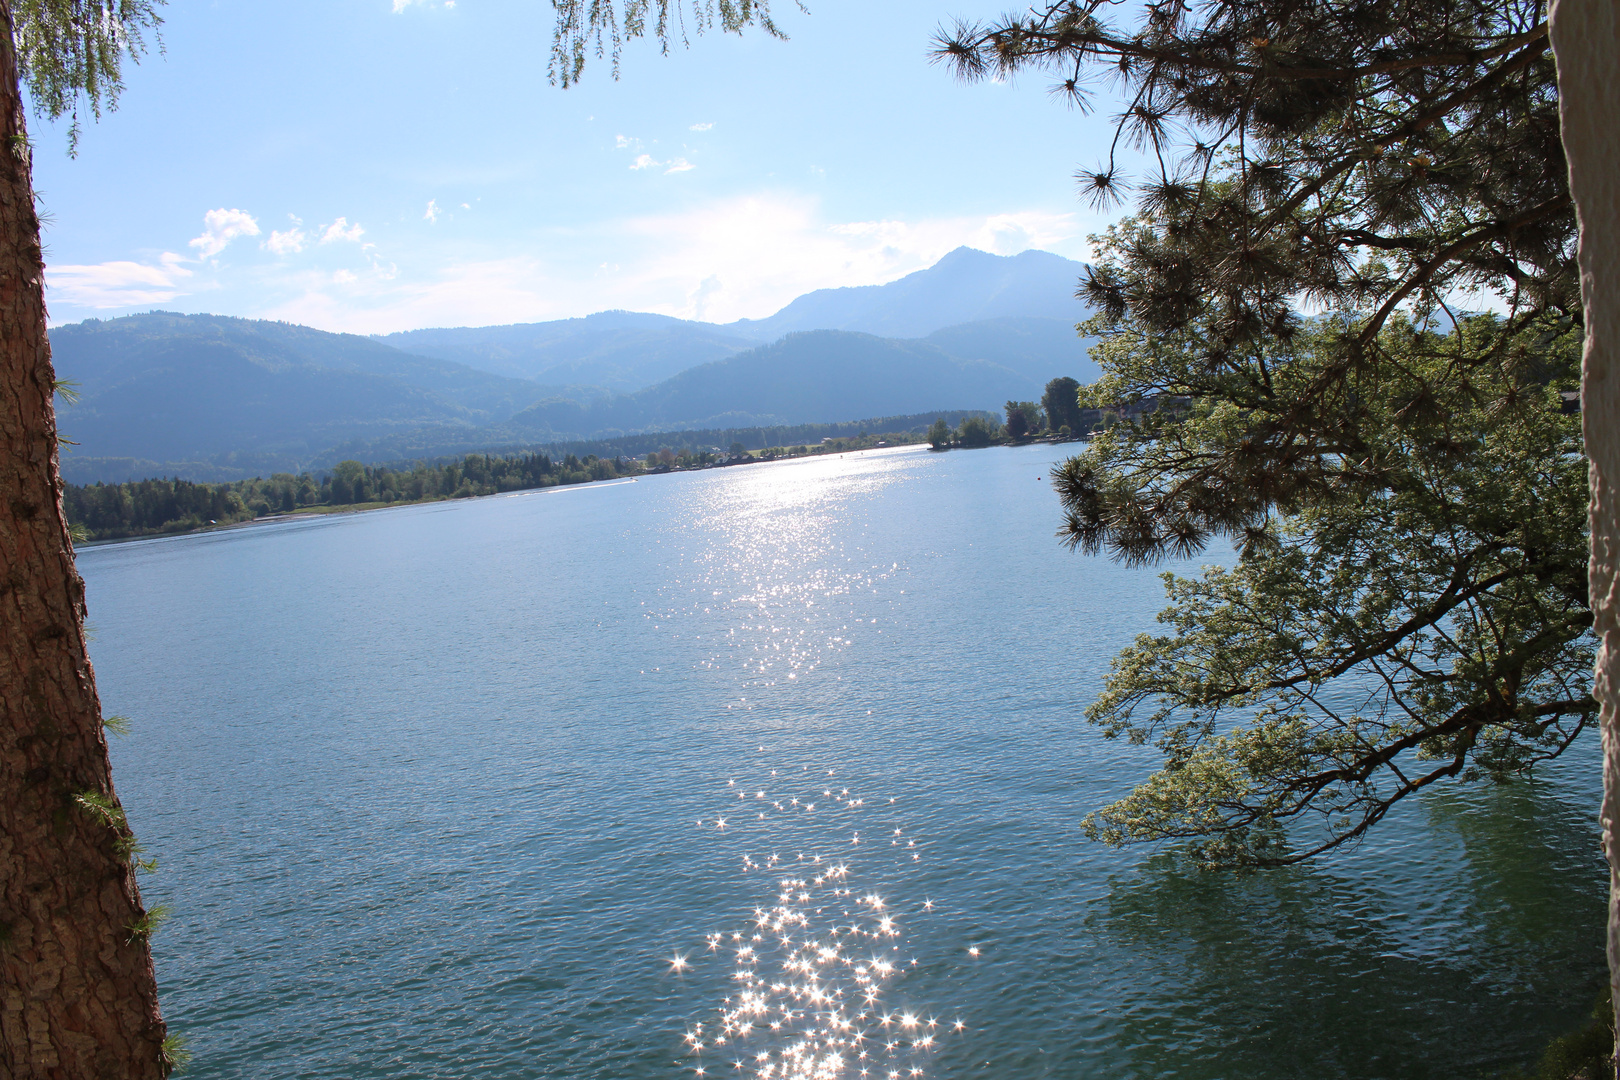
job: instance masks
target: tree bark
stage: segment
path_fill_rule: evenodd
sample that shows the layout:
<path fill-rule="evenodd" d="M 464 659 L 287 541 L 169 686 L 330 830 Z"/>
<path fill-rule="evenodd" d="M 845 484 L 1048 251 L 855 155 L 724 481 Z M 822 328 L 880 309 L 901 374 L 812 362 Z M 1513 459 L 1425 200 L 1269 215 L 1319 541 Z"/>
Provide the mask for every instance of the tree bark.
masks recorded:
<path fill-rule="evenodd" d="M 1608 954 L 1611 986 L 1620 1017 L 1620 820 L 1620 14 L 1613 0 L 1555 0 L 1550 15 L 1550 33 L 1557 64 L 1562 134 L 1579 224 L 1579 260 L 1585 327 L 1582 384 L 1583 429 L 1591 481 L 1589 585 L 1599 644 L 1593 692 L 1601 707 L 1604 771 L 1604 795 L 1600 815 L 1611 880 L 1608 922 Z"/>
<path fill-rule="evenodd" d="M 114 793 L 99 703 L 84 634 L 84 587 L 77 573 L 61 500 L 53 399 L 54 377 L 46 334 L 44 273 L 9 0 L 0 0 L 0 368 L 0 1075 L 11 1080 L 156 1080 L 169 1074 L 146 923 L 129 849 L 131 838 Z"/>

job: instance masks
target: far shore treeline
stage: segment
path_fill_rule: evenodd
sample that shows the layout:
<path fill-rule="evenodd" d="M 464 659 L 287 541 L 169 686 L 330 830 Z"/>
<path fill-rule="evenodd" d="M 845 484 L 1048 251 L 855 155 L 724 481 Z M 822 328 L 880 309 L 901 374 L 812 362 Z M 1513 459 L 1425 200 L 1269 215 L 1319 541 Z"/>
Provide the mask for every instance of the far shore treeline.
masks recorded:
<path fill-rule="evenodd" d="M 842 423 L 640 434 L 534 450 L 453 454 L 431 460 L 368 465 L 357 460 L 341 460 L 330 468 L 211 483 L 172 478 L 62 485 L 64 510 L 78 540 L 97 541 L 183 533 L 282 515 L 336 512 L 604 481 L 640 475 L 925 442 L 937 449 L 986 446 L 1001 442 L 1081 437 L 1106 421 L 1101 411 L 1077 407 L 1077 381 L 1062 377 L 1051 381 L 1041 403 L 1007 401 L 1004 422 L 985 410 L 960 410 Z"/>
<path fill-rule="evenodd" d="M 151 479 L 114 484 L 64 485 L 64 508 L 71 526 L 77 527 L 89 541 L 186 532 L 217 525 L 234 524 L 272 515 L 357 509 L 613 479 L 629 471 L 628 463 L 590 457 L 554 460 L 544 453 L 509 457 L 469 455 L 460 462 L 402 467 L 367 466 L 355 461 L 343 461 L 327 475 L 277 473 L 265 478 L 210 484 L 177 479 Z"/>
<path fill-rule="evenodd" d="M 372 465 L 346 459 L 327 470 L 214 483 L 171 478 L 82 485 L 64 484 L 63 499 L 67 519 L 82 539 L 96 541 L 181 533 L 285 514 L 324 513 L 586 483 L 646 474 L 921 442 L 927 438 L 918 416 L 845 424 L 808 425 L 635 436 L 542 451 L 499 454 L 471 453 L 449 459 Z M 959 422 L 995 425 L 992 413 L 960 410 L 931 416 L 955 418 Z M 900 427 L 902 421 L 912 430 L 884 430 Z"/>

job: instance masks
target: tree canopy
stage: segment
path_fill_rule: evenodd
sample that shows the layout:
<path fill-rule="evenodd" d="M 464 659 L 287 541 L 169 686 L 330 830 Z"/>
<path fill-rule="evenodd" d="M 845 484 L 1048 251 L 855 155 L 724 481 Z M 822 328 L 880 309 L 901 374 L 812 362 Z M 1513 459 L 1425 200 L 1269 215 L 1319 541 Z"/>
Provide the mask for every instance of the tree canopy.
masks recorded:
<path fill-rule="evenodd" d="M 1078 398 L 1080 383 L 1071 377 L 1064 376 L 1049 380 L 1042 397 L 1041 405 L 1048 419 L 1049 426 L 1055 431 L 1067 427 L 1072 434 L 1082 431 L 1082 420 Z"/>
<path fill-rule="evenodd" d="M 163 21 L 156 12 L 163 0 L 20 0 L 9 6 L 20 78 L 37 112 L 51 119 L 70 115 L 69 147 L 75 151 L 80 131 L 80 107 L 87 109 L 93 118 L 99 119 L 104 109 L 113 109 L 123 88 L 122 65 L 124 58 L 137 59 L 146 52 L 146 34 L 156 35 Z"/>
<path fill-rule="evenodd" d="M 1563 411 L 1577 384 L 1580 314 L 1573 211 L 1560 139 L 1555 72 L 1540 0 L 1305 0 L 1123 3 L 1073 0 L 943 36 L 937 52 L 967 78 L 1030 69 L 1056 73 L 1055 91 L 1088 108 L 1098 80 L 1112 80 L 1125 102 L 1109 159 L 1079 175 L 1084 192 L 1106 203 L 1137 195 L 1136 212 L 1108 231 L 1085 283 L 1105 377 L 1083 395 L 1095 408 L 1143 403 L 1056 474 L 1066 544 L 1138 564 L 1196 554 L 1221 537 L 1237 545 L 1236 565 L 1169 581 L 1168 633 L 1143 637 L 1120 657 L 1090 717 L 1108 733 L 1157 744 L 1166 767 L 1090 822 L 1110 842 L 1182 838 L 1208 864 L 1294 862 L 1361 835 L 1403 797 L 1446 777 L 1512 777 L 1567 746 L 1596 713 L 1586 686 L 1593 644 L 1585 588 L 1585 478 L 1577 420 Z M 1128 180 L 1117 154 L 1123 146 L 1143 151 L 1149 175 Z"/>
<path fill-rule="evenodd" d="M 1045 419 L 1039 406 L 1030 401 L 1006 401 L 1004 408 L 1006 420 L 1005 427 L 1008 436 L 1015 439 L 1021 439 L 1039 432 L 1045 425 Z"/>
<path fill-rule="evenodd" d="M 609 59 L 616 78 L 625 42 L 651 33 L 666 51 L 672 38 L 685 42 L 692 36 L 718 27 L 722 32 L 741 33 L 746 27 L 755 26 L 773 37 L 786 37 L 772 16 L 769 0 L 659 0 L 571 0 L 552 0 L 556 16 L 547 76 L 564 89 L 579 81 L 589 55 Z"/>
<path fill-rule="evenodd" d="M 1166 630 L 1142 637 L 1116 659 L 1105 692 L 1088 713 L 1107 733 L 1161 746 L 1166 767 L 1130 796 L 1091 818 L 1092 832 L 1112 842 L 1192 838 L 1195 855 L 1208 863 L 1291 862 L 1357 837 L 1413 792 L 1450 777 L 1507 779 L 1564 750 L 1596 717 L 1589 686 L 1593 643 L 1585 580 L 1587 486 L 1578 419 L 1560 407 L 1578 377 L 1579 337 L 1571 331 L 1547 341 L 1532 331 L 1506 346 L 1507 362 L 1476 366 L 1465 383 L 1445 378 L 1446 369 L 1499 336 L 1499 318 L 1477 315 L 1452 332 L 1429 331 L 1397 318 L 1379 340 L 1389 362 L 1363 372 L 1357 383 L 1364 458 L 1377 464 L 1378 484 L 1349 484 L 1333 495 L 1299 499 L 1247 535 L 1236 563 L 1189 579 L 1166 574 L 1172 605 L 1160 618 Z M 1218 453 L 1247 432 L 1250 418 L 1229 402 L 1203 398 L 1105 430 L 1058 482 L 1072 503 L 1094 484 L 1172 483 L 1187 462 Z M 1326 321 L 1303 329 L 1275 380 L 1284 395 L 1321 377 L 1342 324 Z M 1414 396 L 1436 394 L 1431 412 L 1408 411 Z M 1151 358 L 1115 356 L 1118 370 Z M 1292 824 L 1300 835 L 1288 846 L 1281 827 Z"/>

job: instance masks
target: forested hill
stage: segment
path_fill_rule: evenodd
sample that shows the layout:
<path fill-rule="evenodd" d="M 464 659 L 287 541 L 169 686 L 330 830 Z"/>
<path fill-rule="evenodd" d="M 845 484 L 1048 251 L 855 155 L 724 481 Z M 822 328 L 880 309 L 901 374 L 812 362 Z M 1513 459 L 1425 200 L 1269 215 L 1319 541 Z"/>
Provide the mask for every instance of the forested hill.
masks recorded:
<path fill-rule="evenodd" d="M 381 343 L 498 373 L 548 382 L 598 386 L 625 393 L 641 390 L 687 369 L 731 356 L 749 347 L 777 341 L 789 333 L 813 330 L 846 330 L 899 339 L 925 338 L 960 324 L 1006 324 L 1011 320 L 1042 323 L 1073 340 L 1073 327 L 1089 313 L 1074 294 L 1085 266 L 1048 252 L 1031 251 L 1005 258 L 965 247 L 954 250 L 933 266 L 884 285 L 817 290 L 799 297 L 769 317 L 720 325 L 627 311 L 607 311 L 582 318 L 513 325 L 415 330 L 378 337 Z M 970 359 L 991 358 L 955 352 L 941 343 L 943 350 Z"/>
<path fill-rule="evenodd" d="M 1068 374 L 1087 382 L 1093 370 L 1070 326 L 1055 320 L 1007 319 L 948 328 L 922 340 L 898 341 L 832 330 L 799 334 L 690 369 L 634 394 L 553 387 L 479 372 L 451 362 L 405 354 L 373 341 L 294 326 L 210 317 L 154 314 L 53 330 L 60 374 L 79 383 L 80 401 L 60 407 L 63 434 L 78 445 L 64 446 L 63 477 L 76 483 L 164 476 L 220 481 L 299 471 L 350 456 L 370 461 L 618 436 L 634 432 L 844 422 L 856 417 L 998 407 L 1007 399 L 1036 400 L 1049 378 Z"/>
<path fill-rule="evenodd" d="M 162 312 L 56 327 L 50 333 L 58 376 L 77 384 L 78 400 L 59 402 L 64 478 L 78 483 L 166 476 L 219 482 L 303 470 L 340 452 L 375 462 L 426 447 L 530 446 L 651 431 L 846 422 L 858 417 L 1001 407 L 1006 400 L 1035 400 L 1053 376 L 1090 380 L 1094 372 L 1073 327 L 1085 312 L 1072 295 L 1079 264 L 1037 251 L 1007 259 L 962 249 L 931 268 L 885 286 L 811 293 L 766 320 L 724 327 L 625 311 L 542 324 L 411 332 L 379 340 L 282 323 Z M 888 337 L 865 330 L 886 326 L 913 337 Z"/>
<path fill-rule="evenodd" d="M 634 392 L 688 369 L 735 354 L 757 344 L 756 340 L 713 325 L 651 314 L 610 310 L 581 318 L 529 324 L 406 331 L 375 339 L 398 348 L 477 367 L 490 372 L 547 383 L 597 386 L 620 392 Z"/>
<path fill-rule="evenodd" d="M 710 427 L 814 422 L 842 415 L 891 415 L 949 408 L 963 402 L 994 405 L 1006 400 L 1039 398 L 1044 380 L 1002 364 L 953 356 L 928 341 L 896 341 L 855 332 L 816 331 L 791 334 L 778 342 L 689 370 L 646 390 L 585 403 L 563 400 L 545 401 L 514 416 L 508 424 L 513 429 L 587 434 L 609 430 L 629 431 L 690 426 Z M 1067 373 L 1054 358 L 1048 378 Z M 1079 362 L 1079 342 L 1069 336 L 1075 362 Z"/>
<path fill-rule="evenodd" d="M 50 337 L 57 376 L 74 384 L 77 401 L 59 406 L 59 424 L 67 440 L 62 467 L 67 479 L 96 479 L 75 468 L 88 459 L 128 457 L 159 463 L 201 463 L 227 455 L 264 471 L 294 468 L 313 454 L 345 439 L 432 426 L 470 429 L 501 420 L 548 394 L 566 390 L 496 375 L 438 359 L 415 356 L 358 336 L 331 334 L 292 324 L 160 312 L 105 321 L 91 321 L 52 329 Z"/>

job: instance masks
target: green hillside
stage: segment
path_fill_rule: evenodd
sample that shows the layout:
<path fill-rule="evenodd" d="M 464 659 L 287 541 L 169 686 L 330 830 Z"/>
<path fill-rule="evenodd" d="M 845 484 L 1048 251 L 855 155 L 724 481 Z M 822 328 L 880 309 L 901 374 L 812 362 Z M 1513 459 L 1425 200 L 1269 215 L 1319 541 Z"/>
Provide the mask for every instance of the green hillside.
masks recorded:
<path fill-rule="evenodd" d="M 926 342 L 892 340 L 838 330 L 795 333 L 778 342 L 686 371 L 644 391 L 583 403 L 558 398 L 542 402 L 513 416 L 506 426 L 516 430 L 545 431 L 576 437 L 599 436 L 606 432 L 822 422 L 853 416 L 899 415 L 948 408 L 994 408 L 1007 399 L 1039 397 L 1040 388 L 1034 380 L 1007 367 L 982 360 L 961 360 Z"/>

